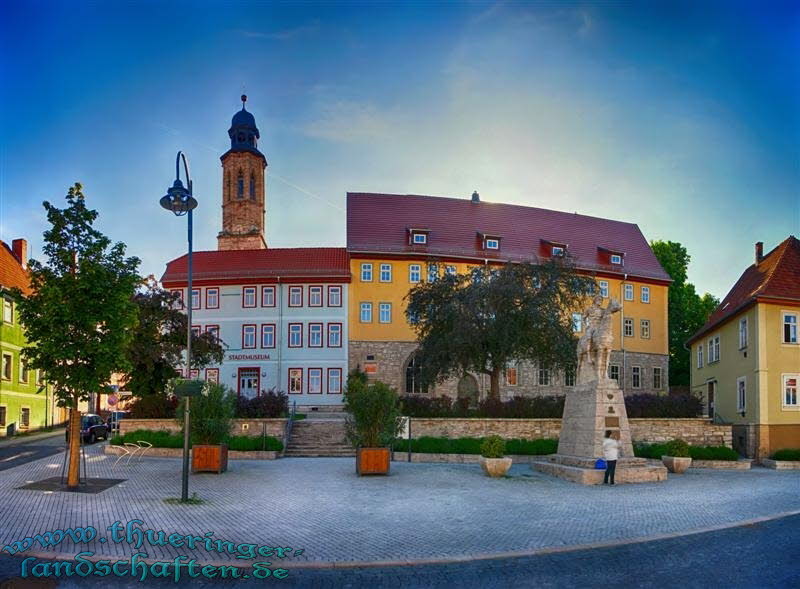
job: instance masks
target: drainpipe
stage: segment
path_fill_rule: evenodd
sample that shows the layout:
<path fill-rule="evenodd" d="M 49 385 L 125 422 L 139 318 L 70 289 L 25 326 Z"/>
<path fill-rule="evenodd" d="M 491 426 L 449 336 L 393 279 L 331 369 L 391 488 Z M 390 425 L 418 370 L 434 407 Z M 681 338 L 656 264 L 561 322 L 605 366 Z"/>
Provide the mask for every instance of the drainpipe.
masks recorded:
<path fill-rule="evenodd" d="M 621 377 L 623 394 L 625 393 L 627 372 L 626 367 L 626 358 L 624 324 L 625 316 L 624 317 L 625 286 L 627 279 L 627 273 L 625 273 L 621 287 L 621 309 L 620 313 L 621 317 L 621 338 L 622 360 L 622 372 Z"/>
<path fill-rule="evenodd" d="M 283 336 L 283 324 L 282 320 L 283 310 L 283 291 L 281 283 L 281 278 L 279 275 L 277 278 L 278 304 L 279 313 L 278 322 L 278 334 L 277 343 L 278 357 L 276 381 L 276 392 L 281 390 L 280 384 L 282 373 L 282 358 Z M 288 381 L 287 383 L 287 394 L 288 392 Z"/>

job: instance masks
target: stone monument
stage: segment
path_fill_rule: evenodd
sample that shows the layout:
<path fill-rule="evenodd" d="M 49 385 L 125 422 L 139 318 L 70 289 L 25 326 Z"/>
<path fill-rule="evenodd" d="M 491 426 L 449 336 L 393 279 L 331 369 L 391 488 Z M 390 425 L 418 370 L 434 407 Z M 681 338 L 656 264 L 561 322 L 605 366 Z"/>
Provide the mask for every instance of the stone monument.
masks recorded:
<path fill-rule="evenodd" d="M 603 456 L 602 447 L 605 431 L 610 430 L 618 433 L 621 446 L 616 475 L 616 483 L 666 481 L 667 473 L 665 466 L 649 465 L 646 459 L 634 457 L 623 394 L 616 380 L 608 378 L 608 368 L 613 342 L 612 319 L 622 306 L 612 298 L 606 308 L 602 306 L 603 298 L 598 294 L 584 314 L 584 332 L 578 342 L 576 384 L 566 395 L 562 424 L 557 454 L 532 463 L 532 467 L 536 470 L 584 484 L 601 484 L 605 471 L 595 468 L 595 461 Z"/>

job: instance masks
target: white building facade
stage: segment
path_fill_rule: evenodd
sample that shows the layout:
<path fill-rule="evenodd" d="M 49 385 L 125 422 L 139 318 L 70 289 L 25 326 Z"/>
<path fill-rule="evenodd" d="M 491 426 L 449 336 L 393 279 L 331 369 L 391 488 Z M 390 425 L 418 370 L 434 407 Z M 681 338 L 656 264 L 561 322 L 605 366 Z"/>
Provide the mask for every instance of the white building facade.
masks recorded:
<path fill-rule="evenodd" d="M 347 312 L 348 304 L 349 264 L 345 248 L 293 248 L 253 250 L 196 252 L 193 258 L 192 330 L 215 333 L 225 348 L 224 362 L 192 372 L 192 377 L 224 384 L 240 396 L 251 398 L 270 390 L 282 391 L 299 406 L 340 405 L 347 375 L 348 351 Z M 161 282 L 166 289 L 180 292 L 182 300 L 186 300 L 186 256 L 169 263 Z"/>

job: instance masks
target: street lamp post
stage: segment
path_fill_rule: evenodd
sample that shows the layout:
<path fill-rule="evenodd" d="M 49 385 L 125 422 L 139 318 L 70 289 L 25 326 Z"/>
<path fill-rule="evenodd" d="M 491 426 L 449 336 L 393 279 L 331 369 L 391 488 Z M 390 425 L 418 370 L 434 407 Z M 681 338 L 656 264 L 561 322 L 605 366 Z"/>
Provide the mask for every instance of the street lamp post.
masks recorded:
<path fill-rule="evenodd" d="M 182 216 L 188 213 L 188 261 L 187 280 L 188 284 L 186 301 L 187 315 L 187 335 L 186 360 L 187 378 L 191 379 L 192 299 L 192 210 L 197 207 L 197 201 L 192 194 L 192 181 L 190 177 L 187 158 L 180 150 L 176 157 L 176 178 L 172 186 L 168 189 L 167 194 L 160 199 L 161 206 L 178 216 Z M 188 499 L 189 448 L 190 434 L 190 396 L 186 395 L 184 399 L 184 438 L 181 501 L 185 503 Z M 180 163 L 182 159 L 187 185 L 186 189 L 180 179 Z"/>

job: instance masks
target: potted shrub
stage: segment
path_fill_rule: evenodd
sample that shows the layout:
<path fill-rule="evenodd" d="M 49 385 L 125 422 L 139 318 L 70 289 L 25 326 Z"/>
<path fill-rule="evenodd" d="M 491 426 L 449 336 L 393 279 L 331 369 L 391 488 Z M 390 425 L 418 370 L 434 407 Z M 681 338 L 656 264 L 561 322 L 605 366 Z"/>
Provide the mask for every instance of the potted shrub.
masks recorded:
<path fill-rule="evenodd" d="M 493 435 L 486 438 L 481 445 L 481 455 L 479 459 L 479 463 L 486 474 L 491 477 L 500 477 L 505 476 L 512 464 L 512 459 L 504 456 L 506 448 L 505 441 L 499 436 Z"/>
<path fill-rule="evenodd" d="M 671 473 L 682 474 L 690 467 L 692 460 L 690 456 L 689 447 L 688 443 L 680 439 L 673 439 L 665 445 L 665 450 L 666 454 L 661 457 L 663 463 Z"/>
<path fill-rule="evenodd" d="M 358 475 L 373 474 L 388 474 L 390 466 L 390 447 L 401 428 L 400 417 L 399 399 L 395 391 L 385 383 L 379 382 L 367 384 L 361 379 L 353 378 L 349 380 L 345 400 L 345 409 L 348 413 L 345 424 L 346 437 L 356 450 L 356 471 Z"/>
<path fill-rule="evenodd" d="M 192 472 L 212 472 L 221 473 L 227 471 L 228 459 L 228 447 L 225 442 L 230 435 L 231 421 L 234 415 L 235 403 L 233 396 L 225 386 L 208 382 L 204 387 L 203 394 L 191 398 L 190 407 L 190 431 L 192 443 Z M 177 411 L 181 424 L 183 416 L 183 400 Z"/>

